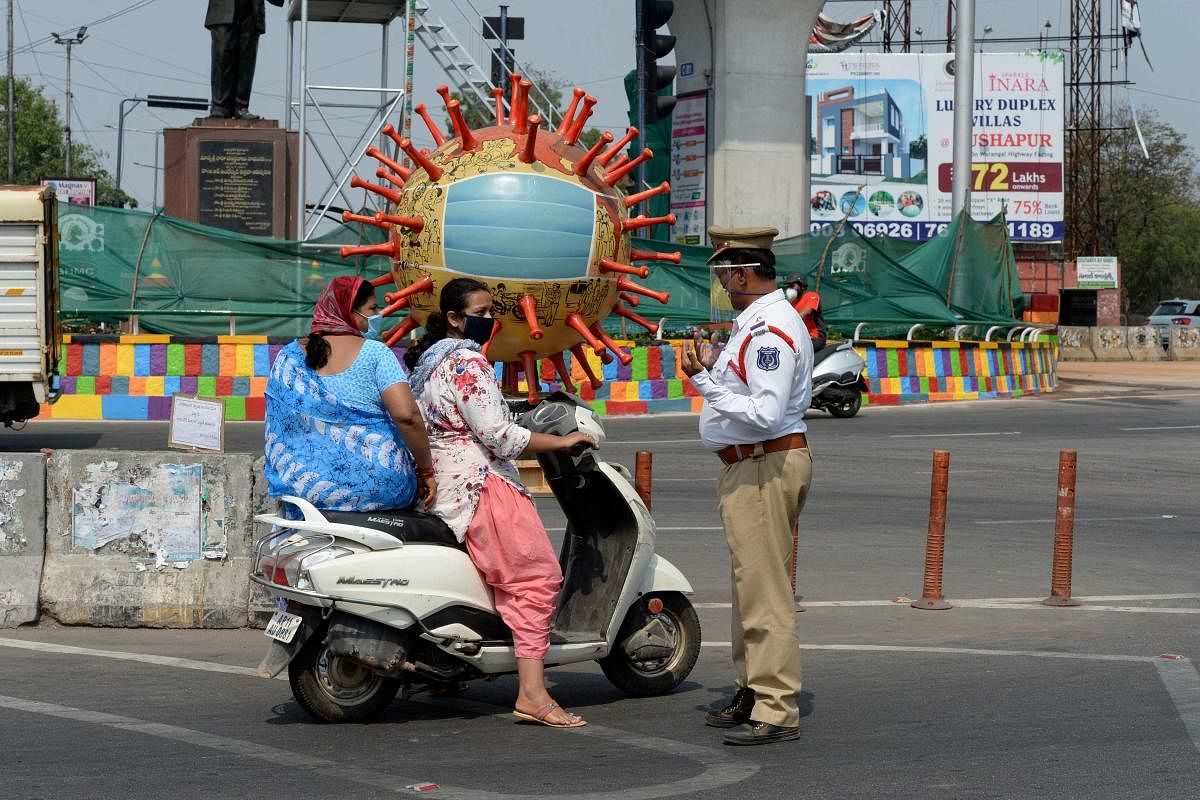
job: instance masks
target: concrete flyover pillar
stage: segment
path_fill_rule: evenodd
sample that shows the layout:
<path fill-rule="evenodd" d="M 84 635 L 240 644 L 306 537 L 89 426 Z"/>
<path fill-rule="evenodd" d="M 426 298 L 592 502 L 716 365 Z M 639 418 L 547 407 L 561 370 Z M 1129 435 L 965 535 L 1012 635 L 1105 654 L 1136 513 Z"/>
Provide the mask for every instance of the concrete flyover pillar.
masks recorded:
<path fill-rule="evenodd" d="M 0 629 L 37 621 L 39 583 L 41 579 L 45 542 L 45 456 L 40 453 L 24 454 L 0 454 Z"/>
<path fill-rule="evenodd" d="M 809 221 L 808 111 L 804 93 L 809 36 L 825 0 L 677 0 L 670 30 L 682 39 L 676 47 L 678 64 L 695 64 L 690 78 L 680 77 L 678 93 L 709 90 L 708 220 L 711 225 L 775 225 L 783 237 L 806 233 Z"/>
<path fill-rule="evenodd" d="M 58 450 L 46 467 L 46 556 L 41 585 L 41 612 L 64 624 L 130 627 L 232 628 L 247 625 L 255 471 L 251 455 L 90 450 L 78 451 Z"/>

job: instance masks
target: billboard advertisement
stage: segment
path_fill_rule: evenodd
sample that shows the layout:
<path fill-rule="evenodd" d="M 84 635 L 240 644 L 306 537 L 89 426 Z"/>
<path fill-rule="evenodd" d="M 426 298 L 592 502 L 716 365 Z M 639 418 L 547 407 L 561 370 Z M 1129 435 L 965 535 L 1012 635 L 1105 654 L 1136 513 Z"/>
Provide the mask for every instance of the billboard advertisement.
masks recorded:
<path fill-rule="evenodd" d="M 698 245 L 706 241 L 707 132 L 708 128 L 707 93 L 679 96 L 672 115 L 670 182 L 670 211 L 675 214 L 677 220 L 671 231 L 671 242 Z"/>
<path fill-rule="evenodd" d="M 951 217 L 954 110 L 954 54 L 811 54 L 806 71 L 810 106 L 811 218 L 814 232 L 846 218 L 866 236 L 879 235 L 924 242 L 944 229 Z M 971 216 L 986 221 L 1005 209 L 1013 241 L 1062 241 L 1064 198 L 1064 76 L 1062 52 L 982 54 L 975 55 L 972 147 Z"/>
<path fill-rule="evenodd" d="M 53 187 L 59 202 L 94 206 L 96 192 L 95 181 L 91 179 L 43 178 L 39 185 Z"/>

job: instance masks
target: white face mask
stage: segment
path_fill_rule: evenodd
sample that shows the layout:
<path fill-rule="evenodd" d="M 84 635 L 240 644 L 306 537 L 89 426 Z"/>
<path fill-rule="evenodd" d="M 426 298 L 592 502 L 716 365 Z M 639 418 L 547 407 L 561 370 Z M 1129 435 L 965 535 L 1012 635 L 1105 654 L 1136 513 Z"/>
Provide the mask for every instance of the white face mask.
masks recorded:
<path fill-rule="evenodd" d="M 798 291 L 795 288 L 789 287 L 785 291 L 785 295 L 788 301 L 789 302 L 793 302 L 797 299 L 799 295 Z"/>

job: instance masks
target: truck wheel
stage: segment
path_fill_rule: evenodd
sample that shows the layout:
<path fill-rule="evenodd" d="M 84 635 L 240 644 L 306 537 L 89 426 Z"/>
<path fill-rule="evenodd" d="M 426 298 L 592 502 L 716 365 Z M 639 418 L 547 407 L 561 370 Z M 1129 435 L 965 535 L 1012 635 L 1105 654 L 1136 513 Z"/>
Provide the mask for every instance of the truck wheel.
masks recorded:
<path fill-rule="evenodd" d="M 380 676 L 358 663 L 332 654 L 318 637 L 307 642 L 289 666 L 289 680 L 295 699 L 308 714 L 323 722 L 362 722 L 372 719 L 392 702 L 400 686 L 398 681 Z"/>
<path fill-rule="evenodd" d="M 662 595 L 642 597 L 629 609 L 612 651 L 598 662 L 607 678 L 618 688 L 632 696 L 655 696 L 669 693 L 689 675 L 698 658 L 701 641 L 700 624 L 694 608 L 686 597 L 677 593 L 667 593 Z M 626 652 L 623 643 L 654 617 L 647 609 L 647 604 L 655 596 L 663 602 L 663 608 L 657 616 L 664 626 L 670 653 L 644 658 L 639 658 Z"/>
<path fill-rule="evenodd" d="M 835 403 L 831 403 L 828 407 L 830 414 L 837 418 L 850 418 L 856 415 L 860 409 L 861 405 L 861 394 L 856 387 L 848 390 L 845 397 L 841 398 Z"/>

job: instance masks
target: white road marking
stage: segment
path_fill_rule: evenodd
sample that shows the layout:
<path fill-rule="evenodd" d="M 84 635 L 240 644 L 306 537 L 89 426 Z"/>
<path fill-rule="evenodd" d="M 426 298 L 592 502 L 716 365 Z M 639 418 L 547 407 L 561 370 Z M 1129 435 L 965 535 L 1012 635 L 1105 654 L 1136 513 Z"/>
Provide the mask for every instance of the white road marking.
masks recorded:
<path fill-rule="evenodd" d="M 662 532 L 701 531 L 722 531 L 725 529 L 720 526 L 658 526 L 655 531 Z M 565 532 L 566 527 L 553 527 L 545 529 L 549 532 Z"/>
<path fill-rule="evenodd" d="M 892 434 L 888 438 L 933 438 L 956 437 L 1006 436 L 1011 436 L 1020 435 L 1021 431 L 999 431 L 995 432 L 978 432 L 956 433 L 913 434 Z"/>
<path fill-rule="evenodd" d="M 1200 429 L 1200 425 L 1184 425 L 1180 426 L 1165 426 L 1119 428 L 1120 431 L 1143 431 L 1166 430 Z"/>
<path fill-rule="evenodd" d="M 1113 662 L 1140 663 L 1155 663 L 1162 660 L 1162 656 L 1141 656 L 1117 654 L 1078 653 L 1054 651 L 1020 650 L 903 645 L 837 644 L 802 644 L 799 649 L 812 651 L 880 653 L 896 652 L 919 654 L 958 655 L 1008 657 L 1025 657 Z M 724 648 L 731 647 L 731 642 L 703 642 L 702 647 Z"/>
<path fill-rule="evenodd" d="M 1072 598 L 1084 604 L 1071 610 L 1096 611 L 1118 611 L 1138 613 L 1174 613 L 1193 614 L 1200 613 L 1200 608 L 1133 606 L 1088 605 L 1101 603 L 1174 600 L 1200 600 L 1200 593 L 1170 593 L 1166 594 L 1081 596 Z M 952 605 L 965 608 L 1032 610 L 1057 610 L 1042 604 L 1044 597 L 1012 597 L 1008 598 L 947 599 Z M 912 600 L 906 597 L 901 599 L 813 601 L 801 599 L 800 604 L 807 608 L 849 608 L 898 607 L 907 606 Z M 728 602 L 693 603 L 697 609 L 730 609 L 732 604 Z"/>
<path fill-rule="evenodd" d="M 1195 748 L 1200 752 L 1200 676 L 1192 662 L 1184 658 L 1160 658 L 1154 662 L 1160 678 L 1164 684 L 1182 720 Z"/>
<path fill-rule="evenodd" d="M 1099 400 L 1144 399 L 1162 399 L 1162 393 L 1153 394 L 1132 394 L 1110 395 L 1088 395 L 1077 397 L 1060 397 L 1056 398 L 1052 395 L 1038 395 L 1037 399 L 1055 400 L 1059 402 L 1085 402 Z M 1173 391 L 1169 394 L 1171 399 L 1182 397 L 1193 397 L 1200 396 L 1198 392 L 1177 392 Z"/>
<path fill-rule="evenodd" d="M 691 438 L 689 439 L 668 439 L 646 440 L 606 440 L 603 446 L 612 445 L 633 445 L 666 444 L 680 444 L 691 443 L 696 444 L 700 443 L 700 438 Z"/>
<path fill-rule="evenodd" d="M 344 782 L 351 782 L 400 795 L 431 796 L 405 787 L 437 782 L 436 797 L 457 800 L 512 800 L 533 796 L 529 793 L 512 794 L 457 787 L 434 781 L 361 768 L 347 769 L 344 763 L 321 758 L 310 751 L 297 753 L 249 741 L 166 724 L 51 703 L 0 695 L 0 708 L 107 727 L 123 731 L 170 740 L 293 769 L 305 769 Z M 564 732 L 609 741 L 616 745 L 649 750 L 665 755 L 685 758 L 703 766 L 702 771 L 692 777 L 667 783 L 588 793 L 548 794 L 539 789 L 535 795 L 543 800 L 645 800 L 682 795 L 689 796 L 722 788 L 746 780 L 759 771 L 758 765 L 732 756 L 724 750 L 654 737 L 636 735 L 590 723 L 585 727 Z M 481 713 L 499 718 L 511 725 L 511 711 L 498 712 L 497 707 L 468 701 L 453 701 L 452 705 L 485 709 Z"/>
<path fill-rule="evenodd" d="M 1160 515 L 1140 516 L 1105 517 L 1094 518 L 1090 517 L 1076 517 L 1075 522 L 1135 521 L 1152 520 L 1161 520 L 1178 519 L 1177 515 L 1164 514 Z M 1043 518 L 1041 519 L 1011 520 L 974 520 L 972 524 L 981 525 L 1042 524 L 1052 524 L 1057 521 L 1053 518 Z"/>
<path fill-rule="evenodd" d="M 96 649 L 27 640 L 7 638 L 0 638 L 0 646 L 33 651 L 106 658 L 129 661 L 133 661 L 180 668 L 257 677 L 256 669 L 252 668 L 161 655 Z"/>

